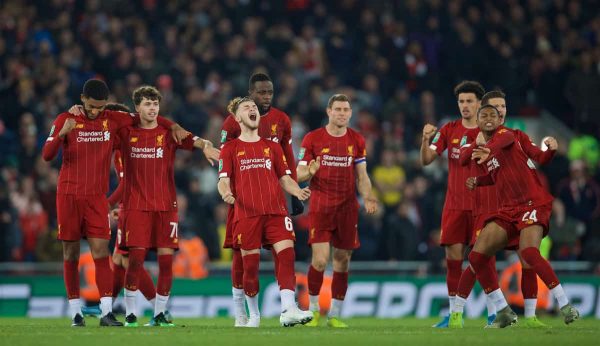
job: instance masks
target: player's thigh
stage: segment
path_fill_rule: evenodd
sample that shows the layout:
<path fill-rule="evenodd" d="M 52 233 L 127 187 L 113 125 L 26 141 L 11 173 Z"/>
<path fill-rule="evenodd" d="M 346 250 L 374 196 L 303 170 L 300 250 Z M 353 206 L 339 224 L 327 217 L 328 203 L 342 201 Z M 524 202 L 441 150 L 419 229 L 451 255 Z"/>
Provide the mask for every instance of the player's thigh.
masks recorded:
<path fill-rule="evenodd" d="M 74 195 L 64 195 L 58 194 L 56 198 L 58 231 L 57 239 L 65 241 L 79 241 L 83 235 L 83 220 L 81 208 L 81 203 L 76 199 Z"/>
<path fill-rule="evenodd" d="M 473 228 L 473 217 L 471 211 L 444 209 L 442 215 L 442 223 L 440 239 L 440 245 L 445 246 L 456 244 L 469 244 L 472 236 Z"/>
<path fill-rule="evenodd" d="M 543 233 L 544 231 L 542 226 L 538 225 L 533 225 L 520 230 L 520 234 L 519 249 L 525 249 L 531 247 L 539 248 L 541 241 L 543 237 Z"/>
<path fill-rule="evenodd" d="M 83 214 L 84 224 L 86 232 L 86 237 L 91 238 L 110 239 L 111 234 L 110 223 L 110 217 L 108 207 L 108 201 L 104 195 L 100 195 L 96 196 L 91 196 L 86 198 L 85 210 Z"/>
<path fill-rule="evenodd" d="M 246 252 L 253 250 L 260 249 L 262 244 L 264 221 L 263 216 L 257 216 L 253 217 L 241 219 L 236 222 L 233 227 L 233 247 L 243 250 L 242 255 Z"/>
<path fill-rule="evenodd" d="M 167 211 L 161 211 L 159 212 L 153 212 L 153 216 L 154 222 L 153 221 L 154 247 L 160 249 L 178 249 L 179 245 L 178 230 L 178 217 L 177 212 Z"/>
<path fill-rule="evenodd" d="M 506 245 L 508 241 L 508 236 L 506 231 L 503 226 L 499 225 L 498 221 L 492 221 L 487 223 L 474 244 L 473 251 L 479 252 L 489 256 L 492 256 Z"/>
<path fill-rule="evenodd" d="M 277 253 L 282 250 L 287 246 L 292 246 L 295 241 L 295 235 L 291 218 L 286 215 L 269 215 L 265 217 L 264 226 L 263 245 L 272 245 Z"/>
<path fill-rule="evenodd" d="M 225 237 L 223 245 L 223 248 L 233 248 L 233 244 L 234 240 L 233 236 L 234 216 L 234 208 L 231 204 L 228 208 L 227 216 L 225 226 Z"/>
<path fill-rule="evenodd" d="M 153 247 L 152 241 L 153 237 L 152 231 L 154 222 L 152 212 L 136 210 L 128 210 L 125 216 L 122 239 L 125 248 L 129 248 L 136 247 L 148 249 Z"/>
<path fill-rule="evenodd" d="M 320 243 L 329 243 L 332 238 L 332 232 L 336 229 L 335 220 L 330 214 L 314 212 L 310 212 L 308 218 L 309 216 L 309 231 L 308 244 L 312 246 L 313 244 Z"/>
<path fill-rule="evenodd" d="M 336 227 L 332 235 L 331 243 L 334 248 L 348 250 L 353 250 L 360 247 L 360 243 L 358 231 L 358 209 L 351 209 L 347 211 L 335 213 L 332 217 L 334 218 Z"/>

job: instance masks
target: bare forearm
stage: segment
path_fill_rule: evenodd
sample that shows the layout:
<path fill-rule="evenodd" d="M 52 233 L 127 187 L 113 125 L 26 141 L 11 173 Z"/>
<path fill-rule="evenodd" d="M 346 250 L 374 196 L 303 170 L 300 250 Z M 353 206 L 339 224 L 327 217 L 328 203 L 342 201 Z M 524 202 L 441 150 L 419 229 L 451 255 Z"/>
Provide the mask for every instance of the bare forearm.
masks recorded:
<path fill-rule="evenodd" d="M 218 191 L 221 196 L 222 197 L 228 194 L 231 194 L 232 192 L 230 186 L 229 179 L 220 179 L 218 183 Z"/>
<path fill-rule="evenodd" d="M 280 183 L 280 184 L 284 191 L 294 196 L 298 196 L 301 190 L 297 183 L 289 176 L 286 175 L 279 179 Z"/>
<path fill-rule="evenodd" d="M 436 152 L 429 148 L 429 141 L 422 141 L 420 150 L 420 154 L 421 164 L 424 166 L 426 166 L 433 162 L 437 156 Z"/>
<path fill-rule="evenodd" d="M 311 174 L 310 174 L 308 166 L 303 165 L 299 165 L 297 168 L 297 179 L 298 183 L 301 183 L 310 180 L 310 178 L 312 178 Z"/>
<path fill-rule="evenodd" d="M 358 179 L 357 184 L 357 188 L 359 193 L 363 199 L 367 199 L 372 198 L 372 184 L 369 177 L 365 174 L 364 176 L 359 176 Z"/>

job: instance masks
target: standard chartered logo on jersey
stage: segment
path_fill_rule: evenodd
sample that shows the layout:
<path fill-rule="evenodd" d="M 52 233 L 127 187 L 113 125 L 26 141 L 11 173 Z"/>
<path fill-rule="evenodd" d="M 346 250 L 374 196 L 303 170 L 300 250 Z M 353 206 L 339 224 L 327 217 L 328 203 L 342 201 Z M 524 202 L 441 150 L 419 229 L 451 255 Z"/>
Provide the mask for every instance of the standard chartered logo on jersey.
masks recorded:
<path fill-rule="evenodd" d="M 250 159 L 244 159 L 240 160 L 240 171 L 243 171 L 251 169 L 265 168 L 269 170 L 271 170 L 272 166 L 272 161 L 268 158 L 254 158 Z"/>
<path fill-rule="evenodd" d="M 162 148 L 148 147 L 132 147 L 130 156 L 131 158 L 142 159 L 159 159 L 163 158 L 164 154 L 164 149 Z"/>
<path fill-rule="evenodd" d="M 353 161 L 353 157 L 351 156 L 339 156 L 327 155 L 323 155 L 321 159 L 321 163 L 319 163 L 323 166 L 336 167 L 349 167 L 351 166 Z"/>
<path fill-rule="evenodd" d="M 87 143 L 90 142 L 101 142 L 110 141 L 110 131 L 79 131 L 77 138 L 77 142 Z"/>

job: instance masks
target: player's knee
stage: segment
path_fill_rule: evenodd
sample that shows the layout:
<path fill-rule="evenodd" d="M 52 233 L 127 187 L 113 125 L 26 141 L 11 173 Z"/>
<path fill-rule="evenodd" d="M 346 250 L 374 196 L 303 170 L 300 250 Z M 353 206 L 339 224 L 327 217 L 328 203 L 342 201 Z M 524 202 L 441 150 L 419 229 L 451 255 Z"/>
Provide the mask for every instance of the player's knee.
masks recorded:
<path fill-rule="evenodd" d="M 314 268 L 318 271 L 324 271 L 327 265 L 327 258 L 323 256 L 317 256 L 313 255 L 313 257 L 311 263 Z"/>
<path fill-rule="evenodd" d="M 348 251 L 338 250 L 339 251 L 334 251 L 333 262 L 334 271 L 343 272 L 348 271 L 349 264 L 351 255 Z"/>
<path fill-rule="evenodd" d="M 79 242 L 63 242 L 63 259 L 66 261 L 79 261 L 80 251 L 80 247 Z"/>

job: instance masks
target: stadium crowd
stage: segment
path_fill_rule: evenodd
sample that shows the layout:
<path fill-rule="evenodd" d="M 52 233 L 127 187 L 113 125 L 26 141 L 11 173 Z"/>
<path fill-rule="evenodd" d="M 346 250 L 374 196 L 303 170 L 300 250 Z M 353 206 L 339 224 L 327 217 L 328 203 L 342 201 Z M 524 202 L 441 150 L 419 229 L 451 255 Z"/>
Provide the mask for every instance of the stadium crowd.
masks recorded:
<path fill-rule="evenodd" d="M 59 162 L 47 163 L 41 159 L 41 148 L 56 116 L 78 102 L 83 83 L 92 76 L 106 79 L 114 100 L 132 106 L 131 91 L 142 84 L 155 84 L 162 94 L 161 112 L 191 131 L 218 144 L 229 98 L 247 93 L 249 75 L 260 70 L 272 76 L 275 87 L 274 105 L 291 115 L 295 150 L 306 132 L 323 125 L 328 97 L 339 91 L 352 97 L 354 127 L 367 138 L 368 168 L 383 207 L 378 215 L 360 218 L 361 248 L 353 255 L 356 260 L 429 260 L 437 264 L 445 257 L 437 245 L 448 165 L 441 160 L 423 170 L 418 162 L 421 129 L 425 123 L 441 124 L 459 115 L 452 87 L 463 79 L 479 80 L 487 89 L 502 88 L 507 95 L 508 116 L 535 116 L 547 110 L 577 133 L 569 143 L 559 138 L 559 152 L 551 164 L 541 169 L 555 198 L 550 259 L 600 261 L 600 132 L 600 18 L 597 0 L 510 0 L 506 2 L 454 0 L 401 1 L 319 0 L 130 1 L 69 0 L 31 1 L 5 0 L 0 5 L 0 261 L 49 261 L 61 259 L 60 243 L 56 241 L 56 187 Z M 227 209 L 217 194 L 217 171 L 201 157 L 181 152 L 176 161 L 176 180 L 179 191 L 180 233 L 185 238 L 201 237 L 211 260 L 228 260 L 221 246 Z M 310 258 L 305 232 L 297 232 L 297 259 Z M 296 229 L 307 229 L 306 217 L 295 217 Z"/>

